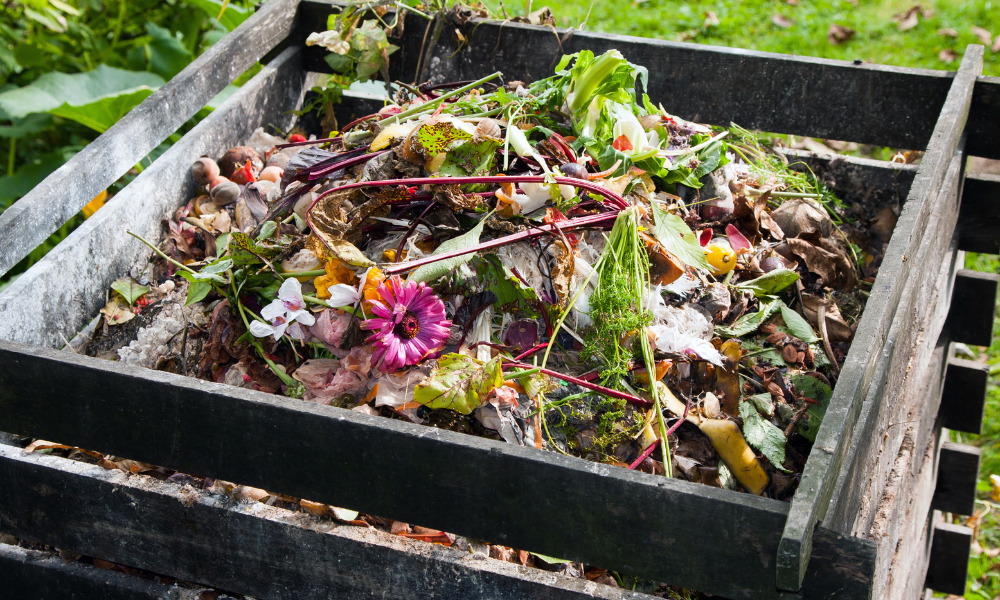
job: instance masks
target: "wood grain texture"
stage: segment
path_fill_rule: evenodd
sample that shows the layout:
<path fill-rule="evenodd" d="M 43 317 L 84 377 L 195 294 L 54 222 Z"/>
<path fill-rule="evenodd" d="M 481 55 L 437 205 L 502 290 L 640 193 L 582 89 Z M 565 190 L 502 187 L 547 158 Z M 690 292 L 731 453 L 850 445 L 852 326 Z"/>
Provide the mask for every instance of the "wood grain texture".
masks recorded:
<path fill-rule="evenodd" d="M 0 275 L 5 273 L 98 195 L 147 155 L 228 85 L 290 33 L 298 0 L 270 0 L 231 33 L 225 36 L 173 78 L 0 215 Z"/>
<path fill-rule="evenodd" d="M 952 341 L 973 345 L 988 346 L 992 343 L 994 314 L 1000 275 L 963 269 L 957 273 L 948 322 Z"/>
<path fill-rule="evenodd" d="M 301 101 L 305 73 L 301 70 L 299 50 L 291 48 L 266 67 L 149 167 L 45 257 L 0 293 L 0 338 L 47 346 L 61 346 L 95 315 L 104 302 L 107 289 L 112 282 L 126 274 L 137 276 L 146 268 L 151 251 L 126 233 L 130 230 L 156 243 L 161 237 L 161 219 L 194 196 L 195 185 L 190 175 L 190 165 L 201 155 L 220 156 L 225 150 L 246 140 L 255 128 L 269 123 L 288 127 L 293 116 L 286 113 Z M 46 298 L 45 310 L 40 310 L 37 303 L 24 298 Z"/>
<path fill-rule="evenodd" d="M 947 594 L 964 595 L 966 589 L 969 554 L 973 537 L 973 530 L 967 527 L 940 522 L 934 525 L 933 537 L 925 587 Z"/>
<path fill-rule="evenodd" d="M 1000 254 L 1000 175 L 982 174 L 970 174 L 966 177 L 958 226 L 960 233 L 960 249 L 965 251 L 992 254 Z"/>
<path fill-rule="evenodd" d="M 941 446 L 938 460 L 937 477 L 932 505 L 932 509 L 968 516 L 974 513 L 980 462 L 982 451 L 977 447 L 946 441 Z"/>
<path fill-rule="evenodd" d="M 172 586 L 147 580 L 116 571 L 101 570 L 93 566 L 79 563 L 65 563 L 56 555 L 0 543 L 0 581 L 2 585 L 1 597 L 23 600 L 181 600 L 180 590 Z"/>
<path fill-rule="evenodd" d="M 575 31 L 560 43 L 568 31 L 518 23 L 472 20 L 459 28 L 470 43 L 458 52 L 458 40 L 450 24 L 431 57 L 429 76 L 434 81 L 473 80 L 500 70 L 508 80 L 531 81 L 550 76 L 560 56 L 586 49 L 599 53 L 618 48 L 631 62 L 650 68 L 649 95 L 654 102 L 662 102 L 669 112 L 686 118 L 727 126 L 731 121 L 751 129 L 914 149 L 926 148 L 955 73 L 846 62 L 610 34 Z M 974 155 L 1000 159 L 1000 121 L 995 117 L 1000 103 L 1000 79 L 982 77 L 977 81 L 970 131 Z M 391 40 L 402 49 L 391 58 L 391 78 L 413 81 L 426 22 L 409 15 L 403 37 Z M 311 32 L 323 30 L 328 15 L 340 9 L 331 0 L 303 0 L 299 7 L 300 19 L 291 39 L 302 40 Z M 309 71 L 330 72 L 322 49 L 309 48 L 304 59 Z"/>
<path fill-rule="evenodd" d="M 44 455 L 24 455 L 18 450 L 0 448 L 0 473 L 10 485 L 0 489 L 0 526 L 21 536 L 110 561 L 267 600 L 294 598 L 301 600 L 372 597 L 400 600 L 419 598 L 479 598 L 499 600 L 517 600 L 528 597 L 550 600 L 652 600 L 649 596 L 395 536 L 372 529 L 349 526 L 258 503 L 240 503 L 193 488 Z"/>
<path fill-rule="evenodd" d="M 981 362 L 951 358 L 948 364 L 939 411 L 939 420 L 942 427 L 956 431 L 975 434 L 981 434 L 985 411 L 987 389 L 989 378 L 989 365 Z"/>
<path fill-rule="evenodd" d="M 981 72 L 983 47 L 973 45 L 968 48 L 943 108 L 895 229 L 848 355 L 789 512 L 778 555 L 778 588 L 790 590 L 799 589 L 809 561 L 812 533 L 816 524 L 825 514 L 859 418 L 865 394 L 876 372 L 878 360 L 910 276 L 914 270 L 912 258 L 917 254 L 928 228 L 933 231 L 939 221 L 933 211 L 947 173 L 952 165 L 967 119 L 975 78 Z"/>
<path fill-rule="evenodd" d="M 773 500 L 651 475 L 480 438 L 92 358 L 4 341 L 0 343 L 0 430 L 31 435 L 173 468 L 184 472 L 223 479 L 520 548 L 592 564 L 730 598 L 776 598 L 774 559 L 789 505 Z M 815 547 L 828 559 L 813 562 L 802 593 L 811 598 L 827 598 L 835 590 L 865 598 L 872 578 L 873 543 L 819 529 Z"/>

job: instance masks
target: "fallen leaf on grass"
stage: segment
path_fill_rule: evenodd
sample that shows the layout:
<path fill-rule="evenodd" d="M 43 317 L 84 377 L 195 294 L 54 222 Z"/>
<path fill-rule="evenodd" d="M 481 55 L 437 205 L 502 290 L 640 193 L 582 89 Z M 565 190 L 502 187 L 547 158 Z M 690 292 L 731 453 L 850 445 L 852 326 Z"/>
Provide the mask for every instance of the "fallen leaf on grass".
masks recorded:
<path fill-rule="evenodd" d="M 970 27 L 970 31 L 985 45 L 990 47 L 992 39 L 992 34 L 987 30 L 974 25 Z"/>
<path fill-rule="evenodd" d="M 918 25 L 921 12 L 921 5 L 914 5 L 906 11 L 893 16 L 893 20 L 897 22 L 897 27 L 899 31 L 906 31 L 915 27 Z"/>
<path fill-rule="evenodd" d="M 994 52 L 1000 52 L 1000 34 L 998 34 L 994 40 L 994 41 L 991 47 L 991 51 Z"/>
<path fill-rule="evenodd" d="M 828 40 L 831 44 L 838 45 L 849 40 L 857 33 L 852 29 L 833 23 L 828 30 Z"/>
<path fill-rule="evenodd" d="M 958 37 L 958 33 L 955 29 L 951 28 L 942 28 L 937 31 L 937 34 L 941 36 L 956 38 Z"/>
<path fill-rule="evenodd" d="M 705 12 L 705 18 L 703 23 L 703 27 L 707 29 L 708 28 L 719 25 L 720 21 L 716 13 L 711 11 Z"/>
<path fill-rule="evenodd" d="M 949 64 L 955 61 L 959 57 L 955 50 L 948 48 L 940 51 L 939 55 L 939 59 L 944 62 Z"/>
<path fill-rule="evenodd" d="M 777 26 L 783 28 L 790 28 L 795 23 L 790 19 L 780 14 L 776 14 L 771 17 L 772 23 Z"/>

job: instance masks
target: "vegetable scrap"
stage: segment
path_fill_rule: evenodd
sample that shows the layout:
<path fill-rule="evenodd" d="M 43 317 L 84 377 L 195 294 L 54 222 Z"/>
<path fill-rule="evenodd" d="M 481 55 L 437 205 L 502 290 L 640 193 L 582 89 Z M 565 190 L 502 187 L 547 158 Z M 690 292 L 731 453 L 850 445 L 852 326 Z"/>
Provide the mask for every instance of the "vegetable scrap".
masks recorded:
<path fill-rule="evenodd" d="M 828 182 L 790 159 L 759 133 L 693 123 L 671 114 L 644 93 L 648 72 L 613 50 L 597 56 L 587 50 L 561 58 L 553 76 L 533 82 L 503 81 L 500 72 L 473 82 L 402 85 L 385 107 L 320 140 L 298 130 L 279 137 L 258 129 L 243 145 L 197 161 L 190 170 L 199 194 L 165 219 L 166 237 L 155 249 L 145 273 L 115 282 L 87 350 L 88 354 L 387 418 L 400 419 L 655 474 L 785 500 L 795 491 L 897 216 L 836 198 Z M 345 41 L 330 35 L 323 44 L 342 57 Z"/>

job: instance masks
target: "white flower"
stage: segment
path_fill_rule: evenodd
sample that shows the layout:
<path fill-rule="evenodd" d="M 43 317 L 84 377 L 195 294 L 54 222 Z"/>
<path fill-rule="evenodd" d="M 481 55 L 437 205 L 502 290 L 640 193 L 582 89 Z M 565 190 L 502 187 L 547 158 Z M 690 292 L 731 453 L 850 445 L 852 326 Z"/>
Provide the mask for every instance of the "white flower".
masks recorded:
<path fill-rule="evenodd" d="M 551 197 L 550 185 L 545 183 L 537 183 L 528 182 L 519 184 L 521 190 L 527 199 L 523 201 L 515 195 L 515 198 L 521 206 L 523 214 L 529 214 L 542 207 Z M 563 198 L 567 200 L 574 198 L 575 193 L 575 188 L 569 185 L 559 184 L 559 190 Z"/>
<path fill-rule="evenodd" d="M 632 148 L 631 150 L 623 150 L 623 154 L 630 155 L 636 153 L 641 152 L 649 146 L 645 132 L 641 124 L 630 109 L 619 103 L 613 103 L 612 108 L 612 115 L 615 121 L 613 128 L 613 139 L 617 140 L 620 137 L 624 135 L 628 140 Z"/>
<path fill-rule="evenodd" d="M 319 45 L 331 51 L 341 55 L 345 55 L 350 50 L 350 46 L 348 42 L 341 39 L 340 35 L 337 31 L 331 30 L 320 33 L 311 33 L 308 37 L 306 41 L 307 46 Z"/>
<path fill-rule="evenodd" d="M 325 301 L 332 307 L 354 306 L 360 301 L 360 294 L 356 287 L 346 284 L 336 284 L 328 288 L 328 292 L 331 297 Z"/>
<path fill-rule="evenodd" d="M 316 322 L 314 316 L 306 310 L 299 281 L 294 278 L 287 278 L 279 289 L 278 298 L 261 311 L 261 316 L 271 322 L 271 325 L 256 321 L 250 323 L 250 332 L 256 337 L 265 337 L 272 334 L 275 340 L 279 340 L 291 323 L 296 322 L 302 325 L 311 326 Z"/>

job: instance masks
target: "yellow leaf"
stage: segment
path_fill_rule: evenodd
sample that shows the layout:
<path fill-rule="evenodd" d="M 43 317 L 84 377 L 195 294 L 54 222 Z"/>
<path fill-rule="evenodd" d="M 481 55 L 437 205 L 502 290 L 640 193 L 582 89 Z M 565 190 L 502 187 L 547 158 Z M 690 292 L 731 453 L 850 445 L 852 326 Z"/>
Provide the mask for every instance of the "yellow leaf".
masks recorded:
<path fill-rule="evenodd" d="M 84 214 L 85 218 L 90 218 L 97 210 L 103 206 L 107 197 L 107 190 L 103 190 L 81 210 Z"/>

